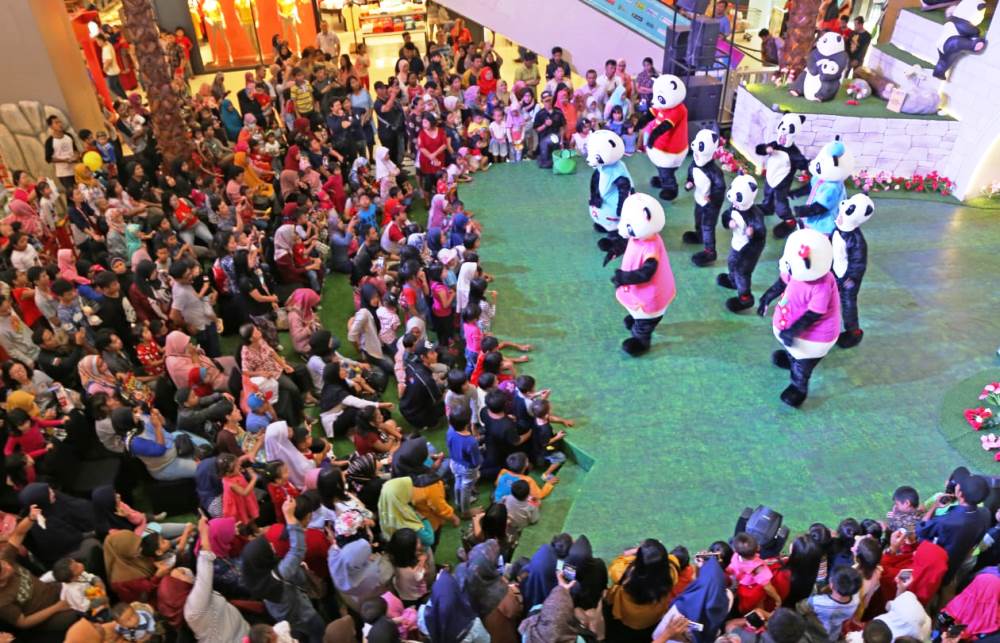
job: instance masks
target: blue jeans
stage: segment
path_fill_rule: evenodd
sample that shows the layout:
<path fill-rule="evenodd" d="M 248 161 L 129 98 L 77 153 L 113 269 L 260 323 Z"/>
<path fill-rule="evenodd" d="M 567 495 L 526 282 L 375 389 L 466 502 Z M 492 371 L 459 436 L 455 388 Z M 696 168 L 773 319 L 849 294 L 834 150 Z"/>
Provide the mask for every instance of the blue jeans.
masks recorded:
<path fill-rule="evenodd" d="M 196 470 L 198 462 L 193 459 L 190 459 L 177 457 L 162 469 L 156 472 L 150 472 L 151 477 L 159 481 L 172 481 L 195 477 Z M 209 442 L 203 438 L 188 432 L 178 431 L 171 434 L 175 437 L 181 433 L 184 433 L 190 437 L 195 446 L 211 446 Z"/>
<path fill-rule="evenodd" d="M 479 477 L 479 468 L 466 466 L 451 459 L 450 466 L 451 470 L 455 478 L 454 486 L 455 492 L 455 500 L 458 512 L 463 515 L 468 512 L 472 502 L 472 495 Z"/>
<path fill-rule="evenodd" d="M 479 353 L 475 351 L 471 351 L 467 349 L 465 351 L 465 361 L 466 359 L 465 373 L 467 377 L 471 377 L 471 375 L 475 367 L 478 357 Z"/>

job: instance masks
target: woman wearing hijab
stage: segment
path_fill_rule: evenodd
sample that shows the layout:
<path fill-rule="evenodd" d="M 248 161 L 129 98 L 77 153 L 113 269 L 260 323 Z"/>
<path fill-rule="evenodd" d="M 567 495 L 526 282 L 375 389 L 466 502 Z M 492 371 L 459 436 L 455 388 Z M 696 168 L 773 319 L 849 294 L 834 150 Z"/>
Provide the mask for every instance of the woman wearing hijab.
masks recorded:
<path fill-rule="evenodd" d="M 304 181 L 300 179 L 300 148 L 294 144 L 289 147 L 284 159 L 283 168 L 279 175 L 279 183 L 282 199 L 287 202 L 289 195 L 298 192 L 306 192 L 309 186 Z"/>
<path fill-rule="evenodd" d="M 343 364 L 338 360 L 329 363 L 324 367 L 323 376 L 323 387 L 320 394 L 319 405 L 321 424 L 327 437 L 341 436 L 357 424 L 358 410 L 364 408 L 374 406 L 384 409 L 390 409 L 392 404 L 363 399 L 357 396 L 347 380 L 348 373 Z"/>
<path fill-rule="evenodd" d="M 285 302 L 285 308 L 288 315 L 289 331 L 294 349 L 301 355 L 307 355 L 310 350 L 309 341 L 313 333 L 323 327 L 314 311 L 320 302 L 320 295 L 310 288 L 299 288 L 294 291 Z"/>
<path fill-rule="evenodd" d="M 81 359 L 78 365 L 78 372 L 82 388 L 88 396 L 98 393 L 105 393 L 110 396 L 117 395 L 120 389 L 119 381 L 115 377 L 99 355 L 87 355 Z"/>
<path fill-rule="evenodd" d="M 523 643 L 574 643 L 578 636 L 573 617 L 574 609 L 571 591 L 573 584 L 565 579 L 560 572 L 557 576 L 557 583 L 546 597 L 539 610 L 528 616 L 521 624 L 519 628 Z"/>
<path fill-rule="evenodd" d="M 279 281 L 283 283 L 309 285 L 309 279 L 305 269 L 296 265 L 294 257 L 294 246 L 299 240 L 294 224 L 285 224 L 278 227 L 274 234 L 273 240 L 274 248 L 274 261 Z"/>
<path fill-rule="evenodd" d="M 250 147 L 244 140 L 237 143 L 234 149 L 233 164 L 238 167 L 244 170 L 243 178 L 245 183 L 251 192 L 258 196 L 268 200 L 274 199 L 274 190 L 273 186 L 262 179 L 253 166 L 250 160 Z"/>
<path fill-rule="evenodd" d="M 199 523 L 199 546 L 196 575 L 186 568 L 177 568 L 161 581 L 157 595 L 157 610 L 174 628 L 186 623 L 200 643 L 228 643 L 232 641 L 241 641 L 249 635 L 250 627 L 235 606 L 213 589 L 213 583 L 218 583 L 215 574 L 218 560 L 209 522 L 202 518 Z"/>
<path fill-rule="evenodd" d="M 88 571 L 98 574 L 101 570 L 100 559 L 100 542 L 88 534 L 94 531 L 93 508 L 89 502 L 54 491 L 45 483 L 30 483 L 18 495 L 23 510 L 27 511 L 34 505 L 41 509 L 46 520 L 45 529 L 37 522 L 33 524 L 25 539 L 25 545 L 38 559 L 49 566 L 61 557 L 70 556 L 84 564 Z"/>
<path fill-rule="evenodd" d="M 361 354 L 364 361 L 380 369 L 388 377 L 394 370 L 392 360 L 384 354 L 379 334 L 381 326 L 377 311 L 381 301 L 381 297 L 375 284 L 367 283 L 360 288 L 360 306 L 351 321 L 348 334 L 349 341 L 353 342 Z"/>
<path fill-rule="evenodd" d="M 704 628 L 699 631 L 693 631 L 689 634 L 695 643 L 711 643 L 715 641 L 725 623 L 733 598 L 727 587 L 727 578 L 716 557 L 708 557 L 702 565 L 694 581 L 690 583 L 676 599 L 670 609 L 664 616 L 652 636 L 657 639 L 664 632 L 677 613 L 693 622 L 701 623 Z"/>
<path fill-rule="evenodd" d="M 443 569 L 434 581 L 431 598 L 421 610 L 426 628 L 426 633 L 434 643 L 489 643 L 491 639 L 489 634 L 471 606 L 468 599 L 459 587 L 458 583 L 449 571 Z"/>
<path fill-rule="evenodd" d="M 21 225 L 20 232 L 39 239 L 42 235 L 42 223 L 41 218 L 37 210 L 26 201 L 21 199 L 15 198 L 10 201 L 8 205 L 10 213 L 4 220 L 4 223 L 10 224 L 17 223 Z"/>
<path fill-rule="evenodd" d="M 124 503 L 111 484 L 95 488 L 91 495 L 91 499 L 94 510 L 94 518 L 95 532 L 98 538 L 105 539 L 109 534 L 124 530 L 133 532 L 140 536 L 144 534 L 147 522 L 144 514 L 133 509 Z"/>
<path fill-rule="evenodd" d="M 264 445 L 267 461 L 279 460 L 285 463 L 288 469 L 289 479 L 293 485 L 300 489 L 304 489 L 306 477 L 309 471 L 316 468 L 315 461 L 304 456 L 291 441 L 293 430 L 284 420 L 270 423 L 265 432 L 265 441 Z"/>
<path fill-rule="evenodd" d="M 391 576 L 391 566 L 384 562 L 381 555 L 373 554 L 370 544 L 365 539 L 358 539 L 338 548 L 335 543 L 329 548 L 328 561 L 330 575 L 340 597 L 351 610 L 360 613 L 361 606 L 365 601 L 381 596 L 388 588 L 388 581 Z"/>
<path fill-rule="evenodd" d="M 432 235 L 431 230 L 437 228 L 440 235 L 440 230 L 444 225 L 447 214 L 446 211 L 447 200 L 445 195 L 441 194 L 434 194 L 430 202 L 427 226 L 427 235 L 429 239 Z M 436 251 L 440 249 L 440 246 L 436 249 L 432 249 L 432 254 L 436 255 Z"/>
<path fill-rule="evenodd" d="M 397 530 L 405 527 L 411 529 L 417 533 L 422 543 L 427 547 L 431 547 L 435 543 L 434 535 L 429 523 L 421 518 L 412 505 L 413 491 L 413 484 L 411 479 L 407 477 L 391 479 L 383 484 L 378 503 L 378 508 L 380 527 L 384 536 L 390 539 Z"/>
<path fill-rule="evenodd" d="M 215 456 L 200 460 L 196 469 L 195 480 L 196 490 L 199 500 L 199 508 L 211 517 L 220 517 L 222 512 L 222 500 L 223 486 L 217 471 Z"/>
<path fill-rule="evenodd" d="M 153 261 L 146 259 L 138 262 L 135 266 L 135 277 L 127 293 L 128 299 L 135 311 L 137 320 L 143 322 L 158 320 L 162 322 L 168 319 L 167 309 L 170 305 L 164 306 L 168 293 L 156 277 L 156 266 Z"/>
<path fill-rule="evenodd" d="M 226 97 L 221 99 L 220 106 L 220 116 L 228 141 L 236 141 L 243 125 L 242 120 L 231 99 Z"/>
<path fill-rule="evenodd" d="M 369 510 L 377 513 L 383 480 L 378 475 L 379 463 L 373 454 L 359 454 L 355 452 L 349 457 L 347 469 L 345 473 L 348 489 L 358 497 Z"/>
<path fill-rule="evenodd" d="M 176 387 L 181 388 L 188 385 L 188 379 L 192 368 L 206 368 L 205 374 L 201 380 L 211 385 L 215 391 L 228 391 L 228 369 L 235 365 L 233 358 L 221 357 L 214 360 L 206 356 L 200 348 L 192 343 L 190 336 L 180 331 L 172 331 L 166 337 L 164 350 L 165 366 L 170 377 Z"/>
<path fill-rule="evenodd" d="M 259 537 L 249 543 L 242 553 L 244 581 L 253 598 L 263 601 L 270 616 L 276 621 L 287 620 L 291 626 L 292 634 L 303 643 L 322 643 L 325 624 L 313 606 L 305 590 L 308 582 L 302 567 L 306 549 L 303 525 L 308 523 L 309 516 L 296 517 L 296 504 L 309 502 L 301 496 L 296 500 L 287 499 L 282 508 L 286 524 L 285 528 L 289 543 L 288 553 L 280 560 L 269 541 L 263 537 Z"/>
<path fill-rule="evenodd" d="M 446 499 L 446 489 L 442 478 L 444 473 L 438 468 L 429 467 L 425 464 L 429 457 L 428 443 L 425 437 L 417 437 L 403 441 L 394 454 L 392 460 L 392 476 L 397 477 L 408 477 L 412 481 L 413 489 L 412 504 L 417 511 L 431 526 L 437 539 L 442 525 L 447 521 L 458 527 L 461 521 Z"/>
<path fill-rule="evenodd" d="M 489 540 L 476 546 L 468 553 L 468 560 L 456 566 L 455 577 L 463 593 L 467 595 L 473 608 L 491 637 L 492 643 L 519 643 L 521 639 L 517 629 L 523 610 L 523 606 L 520 594 L 498 570 L 500 559 L 500 549 L 495 540 Z"/>
<path fill-rule="evenodd" d="M 243 581 L 239 555 L 236 528 L 237 524 L 235 518 L 229 517 L 213 518 L 207 522 L 210 551 L 214 554 L 212 587 L 217 592 L 229 599 L 244 599 L 249 597 Z M 199 540 L 199 549 L 204 547 Z"/>
<path fill-rule="evenodd" d="M 109 535 L 104 541 L 103 550 L 106 575 L 110 589 L 123 601 L 131 602 L 137 600 L 148 601 L 155 595 L 158 585 L 169 572 L 170 566 L 164 563 L 158 564 L 152 559 L 143 555 L 140 550 L 141 537 L 130 531 L 120 531 Z"/>

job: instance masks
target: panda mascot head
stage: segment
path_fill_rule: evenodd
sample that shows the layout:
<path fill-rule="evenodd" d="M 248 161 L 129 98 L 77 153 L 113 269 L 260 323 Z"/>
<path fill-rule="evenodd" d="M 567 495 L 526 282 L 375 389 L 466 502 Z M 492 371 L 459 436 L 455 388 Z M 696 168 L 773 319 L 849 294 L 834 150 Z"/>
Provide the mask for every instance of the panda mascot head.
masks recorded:
<path fill-rule="evenodd" d="M 843 232 L 850 232 L 858 228 L 870 219 L 874 212 L 874 204 L 871 198 L 861 192 L 840 203 L 839 210 L 836 220 L 836 227 Z"/>
<path fill-rule="evenodd" d="M 620 161 L 624 154 L 624 143 L 618 135 L 611 130 L 601 129 L 589 134 L 586 141 L 587 155 L 587 164 L 594 169 L 599 169 L 604 166 Z"/>
<path fill-rule="evenodd" d="M 744 212 L 753 206 L 758 192 L 758 185 L 756 179 L 749 175 L 742 174 L 735 177 L 732 181 L 726 195 L 727 200 L 731 203 L 734 209 L 740 212 Z"/>
<path fill-rule="evenodd" d="M 814 45 L 814 49 L 824 58 L 831 58 L 839 54 L 845 53 L 845 44 L 843 36 L 839 33 L 832 31 L 826 31 L 819 36 Z"/>
<path fill-rule="evenodd" d="M 652 110 L 668 109 L 672 108 L 682 103 L 686 97 L 686 88 L 681 79 L 676 76 L 669 74 L 664 74 L 657 77 L 654 81 L 652 89 L 652 97 L 650 105 Z"/>
<path fill-rule="evenodd" d="M 788 275 L 796 281 L 808 282 L 822 278 L 832 269 L 833 257 L 833 249 L 830 239 L 820 232 L 810 229 L 799 229 L 792 233 L 786 240 L 782 256 L 779 261 L 779 268 L 782 274 Z"/>
<path fill-rule="evenodd" d="M 794 145 L 796 136 L 807 118 L 803 115 L 787 113 L 781 117 L 776 129 L 778 146 L 787 147 Z"/>
<path fill-rule="evenodd" d="M 707 129 L 702 129 L 696 135 L 690 146 L 692 152 L 695 165 L 701 167 L 712 161 L 715 153 L 719 145 L 719 136 L 715 131 Z"/>
<path fill-rule="evenodd" d="M 978 26 L 984 21 L 987 4 L 982 0 L 961 0 L 961 2 L 950 10 L 949 17 L 965 20 L 974 26 Z"/>
<path fill-rule="evenodd" d="M 626 239 L 647 239 L 659 233 L 665 224 L 665 214 L 660 202 L 653 196 L 636 192 L 627 197 L 622 206 L 621 217 L 618 228 L 619 235 Z"/>
<path fill-rule="evenodd" d="M 809 170 L 812 175 L 826 181 L 842 182 L 852 174 L 854 167 L 854 159 L 850 151 L 838 137 L 835 140 L 826 144 L 809 164 Z"/>

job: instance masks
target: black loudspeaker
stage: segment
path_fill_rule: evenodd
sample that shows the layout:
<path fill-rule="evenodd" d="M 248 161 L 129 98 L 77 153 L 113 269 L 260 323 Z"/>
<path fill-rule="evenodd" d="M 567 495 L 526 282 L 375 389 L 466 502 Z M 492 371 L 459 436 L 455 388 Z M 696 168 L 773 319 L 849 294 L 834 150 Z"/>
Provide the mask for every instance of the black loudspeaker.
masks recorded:
<path fill-rule="evenodd" d="M 759 504 L 756 509 L 745 508 L 736 524 L 734 535 L 744 532 L 754 536 L 760 546 L 760 554 L 763 559 L 772 558 L 780 554 L 789 536 L 789 531 L 787 527 L 782 526 L 783 515 L 770 508 Z"/>
<path fill-rule="evenodd" d="M 721 19 L 702 16 L 696 16 L 692 22 L 690 34 L 687 41 L 686 56 L 686 64 L 693 69 L 710 69 L 714 67 L 716 52 L 716 44 L 721 31 Z"/>
<path fill-rule="evenodd" d="M 696 121 L 716 120 L 719 112 L 723 91 L 723 82 L 715 77 L 704 75 L 690 77 L 686 81 L 686 95 L 685 104 L 688 110 L 688 116 L 689 122 Z"/>
<path fill-rule="evenodd" d="M 708 0 L 677 0 L 676 8 L 695 14 L 705 14 L 709 4 Z"/>
<path fill-rule="evenodd" d="M 718 133 L 719 131 L 718 123 L 715 119 L 707 120 L 691 120 L 689 117 L 688 124 L 689 142 L 693 141 L 700 130 L 707 129 Z"/>
<path fill-rule="evenodd" d="M 688 75 L 687 62 L 688 44 L 690 40 L 690 27 L 686 25 L 679 25 L 674 28 L 668 28 L 665 46 L 662 73 L 675 75 L 683 77 Z"/>

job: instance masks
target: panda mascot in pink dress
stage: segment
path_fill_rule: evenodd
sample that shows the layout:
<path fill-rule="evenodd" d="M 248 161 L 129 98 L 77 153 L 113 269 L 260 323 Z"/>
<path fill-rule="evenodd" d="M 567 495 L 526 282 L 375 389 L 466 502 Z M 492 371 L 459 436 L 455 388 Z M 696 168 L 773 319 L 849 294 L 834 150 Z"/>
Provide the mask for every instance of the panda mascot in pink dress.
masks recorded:
<path fill-rule="evenodd" d="M 780 395 L 781 402 L 797 408 L 807 399 L 809 381 L 813 370 L 837 342 L 841 329 L 841 309 L 837 281 L 832 271 L 833 249 L 830 239 L 824 234 L 814 229 L 799 229 L 788 236 L 779 265 L 780 277 L 761 297 L 757 313 L 763 318 L 770 303 L 776 301 L 771 330 L 782 347 L 772 354 L 772 361 L 777 367 L 790 370 L 790 383 Z"/>

